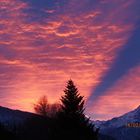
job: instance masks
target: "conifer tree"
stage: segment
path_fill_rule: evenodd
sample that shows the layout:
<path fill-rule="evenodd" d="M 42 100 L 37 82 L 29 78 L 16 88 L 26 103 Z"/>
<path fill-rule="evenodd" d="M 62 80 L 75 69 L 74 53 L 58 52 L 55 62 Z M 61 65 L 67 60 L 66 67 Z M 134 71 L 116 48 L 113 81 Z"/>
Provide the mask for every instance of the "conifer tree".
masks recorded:
<path fill-rule="evenodd" d="M 58 134 L 60 139 L 63 140 L 63 138 L 68 140 L 72 139 L 89 140 L 97 140 L 98 131 L 99 130 L 95 128 L 93 124 L 90 123 L 89 119 L 85 116 L 84 111 L 85 110 L 84 105 L 84 97 L 80 95 L 78 90 L 73 81 L 71 80 L 70 79 L 67 83 L 66 88 L 64 91 L 64 96 L 61 97 L 62 107 L 61 111 L 58 118 L 59 122 L 59 130 Z"/>
<path fill-rule="evenodd" d="M 70 114 L 73 115 L 75 114 L 76 116 L 76 114 L 83 115 L 84 109 L 84 103 L 83 96 L 80 96 L 80 95 L 77 88 L 74 84 L 72 80 L 69 80 L 67 84 L 66 89 L 64 91 L 65 95 L 61 97 L 62 107 L 62 111 L 67 114 L 70 115 Z"/>

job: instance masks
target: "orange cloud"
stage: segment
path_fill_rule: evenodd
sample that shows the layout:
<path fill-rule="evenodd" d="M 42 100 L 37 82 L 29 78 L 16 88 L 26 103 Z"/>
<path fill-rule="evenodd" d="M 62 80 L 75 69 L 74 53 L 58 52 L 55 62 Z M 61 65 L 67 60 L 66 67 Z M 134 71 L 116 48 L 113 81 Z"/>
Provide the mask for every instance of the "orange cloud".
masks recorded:
<path fill-rule="evenodd" d="M 120 11 L 124 12 L 129 9 L 127 5 L 123 6 L 119 5 L 114 9 L 117 16 L 110 10 L 105 14 L 106 9 L 98 6 L 92 10 L 82 11 L 88 3 L 86 0 L 79 4 L 79 0 L 67 2 L 69 4 L 64 6 L 65 12 L 61 12 L 59 8 L 50 11 L 46 10 L 47 13 L 53 14 L 53 17 L 49 16 L 41 21 L 29 21 L 31 15 L 23 10 L 30 8 L 28 3 L 16 0 L 2 0 L 2 9 L 0 13 L 3 17 L 0 21 L 0 25 L 3 26 L 0 32 L 1 38 L 0 43 L 0 47 L 3 58 L 0 57 L 0 63 L 1 71 L 0 80 L 2 92 L 6 93 L 7 95 L 3 95 L 3 98 L 8 98 L 8 100 L 4 99 L 2 105 L 7 105 L 14 108 L 18 107 L 24 110 L 31 110 L 31 105 L 40 95 L 46 94 L 51 102 L 58 101 L 61 95 L 67 79 L 72 78 L 76 83 L 82 95 L 83 95 L 87 98 L 90 94 L 91 90 L 100 82 L 101 78 L 111 66 L 118 52 L 123 46 L 130 36 L 130 32 L 134 27 L 133 23 L 123 23 L 120 19 L 130 17 L 126 13 L 119 17 L 118 16 L 118 6 Z M 8 76 L 4 78 L 3 74 Z"/>

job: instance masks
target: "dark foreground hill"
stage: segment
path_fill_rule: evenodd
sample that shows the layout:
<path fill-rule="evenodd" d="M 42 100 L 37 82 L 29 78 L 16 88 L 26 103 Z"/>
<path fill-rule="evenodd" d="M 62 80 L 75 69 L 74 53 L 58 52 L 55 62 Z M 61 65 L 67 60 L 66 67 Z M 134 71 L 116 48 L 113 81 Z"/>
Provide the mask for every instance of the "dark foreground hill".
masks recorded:
<path fill-rule="evenodd" d="M 13 110 L 8 108 L 2 107 L 0 107 L 0 140 L 20 140 L 47 140 L 48 134 L 48 129 L 50 125 L 51 121 L 51 120 L 46 117 L 44 118 L 41 116 L 37 115 L 33 113 L 25 112 L 17 110 Z"/>
<path fill-rule="evenodd" d="M 49 139 L 49 129 L 51 125 L 55 125 L 54 123 L 52 124 L 51 119 L 47 118 L 44 118 L 38 115 L 32 113 L 9 109 L 4 107 L 0 107 L 0 131 L 4 133 L 8 136 L 12 136 L 13 135 L 14 140 L 16 140 L 16 139 L 13 134 L 13 132 L 17 134 L 18 134 L 18 140 L 33 140 L 45 140 Z M 100 127 L 100 140 L 140 140 L 140 106 L 134 110 L 127 113 L 119 117 L 117 117 L 107 121 L 95 121 L 96 126 Z M 0 138 L 2 136 L 1 132 L 0 134 Z M 1 129 L 1 125 L 3 126 Z"/>
<path fill-rule="evenodd" d="M 23 124 L 26 120 L 32 118 L 34 116 L 35 116 L 37 115 L 32 113 L 26 112 L 25 112 L 18 110 L 13 110 L 5 107 L 1 107 L 0 105 L 0 123 L 4 124 L 6 126 L 19 125 Z"/>

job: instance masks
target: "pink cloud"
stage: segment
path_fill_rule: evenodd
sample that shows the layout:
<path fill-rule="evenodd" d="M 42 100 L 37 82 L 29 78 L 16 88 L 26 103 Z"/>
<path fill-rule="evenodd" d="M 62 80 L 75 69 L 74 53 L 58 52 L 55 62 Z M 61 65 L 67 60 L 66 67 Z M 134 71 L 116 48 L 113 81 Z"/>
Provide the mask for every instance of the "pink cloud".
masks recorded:
<path fill-rule="evenodd" d="M 125 2 L 124 3 L 115 1 L 110 3 L 112 5 L 118 4 L 113 9 L 102 8 L 102 4 L 96 5 L 96 7 L 85 10 L 84 11 L 85 5 L 89 6 L 87 1 L 72 0 L 62 7 L 66 10 L 63 13 L 58 6 L 56 9 L 48 11 L 49 10 L 44 11 L 54 15 L 53 17 L 49 16 L 43 20 L 43 22 L 28 21 L 31 14 L 23 11 L 31 7 L 25 2 L 14 0 L 2 0 L 2 4 L 0 13 L 2 16 L 0 23 L 3 27 L 0 31 L 1 38 L 0 43 L 0 48 L 4 50 L 0 59 L 0 67 L 4 69 L 0 76 L 1 89 L 5 89 L 0 93 L 5 92 L 6 94 L 1 96 L 4 98 L 2 105 L 9 106 L 14 108 L 18 107 L 24 110 L 32 110 L 31 104 L 41 95 L 46 94 L 51 102 L 57 101 L 63 93 L 62 92 L 67 79 L 72 78 L 78 86 L 81 93 L 87 98 L 90 94 L 92 89 L 99 83 L 101 78 L 111 66 L 118 52 L 129 38 L 134 27 L 134 23 L 128 22 L 130 23 L 121 22 L 131 17 L 127 13 L 130 8 L 130 4 Z M 8 78 L 5 79 L 5 72 Z M 131 15 L 136 14 L 132 11 Z M 13 54 L 11 57 L 11 50 Z"/>

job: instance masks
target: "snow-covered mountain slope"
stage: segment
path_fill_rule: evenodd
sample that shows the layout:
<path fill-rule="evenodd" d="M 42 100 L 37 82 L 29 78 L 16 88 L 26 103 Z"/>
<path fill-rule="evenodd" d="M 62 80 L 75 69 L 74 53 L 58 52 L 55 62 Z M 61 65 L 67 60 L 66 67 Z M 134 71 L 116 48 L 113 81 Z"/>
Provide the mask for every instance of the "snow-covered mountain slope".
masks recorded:
<path fill-rule="evenodd" d="M 134 127 L 135 126 L 128 127 L 128 124 L 134 124 L 139 123 L 140 125 L 140 106 L 139 106 L 134 110 L 129 112 L 119 117 L 117 117 L 107 121 L 95 121 L 96 126 L 100 127 L 100 133 L 103 135 L 107 135 L 115 139 L 116 140 L 140 140 L 140 126 Z"/>
<path fill-rule="evenodd" d="M 8 108 L 2 107 L 0 105 L 0 123 L 6 126 L 13 125 L 19 125 L 23 123 L 28 119 L 35 115 L 35 114 L 27 112 L 25 112 L 17 110 L 13 110 Z"/>
<path fill-rule="evenodd" d="M 110 120 L 104 121 L 95 121 L 95 124 L 102 129 L 107 128 L 105 127 L 110 128 L 110 127 L 112 128 L 116 128 L 124 126 L 128 125 L 126 124 L 133 122 L 131 123 L 136 122 L 140 122 L 140 106 L 139 106 L 134 110 L 129 112 L 119 117 L 116 117 Z"/>

